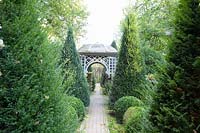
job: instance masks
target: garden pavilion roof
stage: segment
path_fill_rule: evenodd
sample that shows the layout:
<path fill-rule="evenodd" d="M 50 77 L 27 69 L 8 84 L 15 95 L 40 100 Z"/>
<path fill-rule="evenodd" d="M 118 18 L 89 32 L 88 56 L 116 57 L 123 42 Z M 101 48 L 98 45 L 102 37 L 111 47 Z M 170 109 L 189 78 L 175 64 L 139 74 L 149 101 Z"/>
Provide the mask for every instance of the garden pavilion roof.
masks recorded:
<path fill-rule="evenodd" d="M 117 54 L 117 50 L 110 45 L 100 44 L 86 44 L 84 45 L 78 49 L 78 51 L 80 55 L 89 55 L 104 56 L 116 56 Z"/>

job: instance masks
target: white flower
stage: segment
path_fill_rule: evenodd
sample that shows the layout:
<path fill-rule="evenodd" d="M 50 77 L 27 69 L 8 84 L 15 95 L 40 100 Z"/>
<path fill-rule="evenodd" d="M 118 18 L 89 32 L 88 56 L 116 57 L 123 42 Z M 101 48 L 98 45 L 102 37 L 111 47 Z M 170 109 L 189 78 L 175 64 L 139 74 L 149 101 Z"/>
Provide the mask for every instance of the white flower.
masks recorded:
<path fill-rule="evenodd" d="M 47 24 L 48 22 L 46 18 L 44 18 L 43 21 L 44 24 Z"/>
<path fill-rule="evenodd" d="M 44 95 L 45 99 L 47 99 L 48 101 L 49 98 L 50 97 L 45 95 L 45 97 Z"/>
<path fill-rule="evenodd" d="M 4 48 L 5 47 L 4 43 L 2 39 L 0 39 L 0 50 Z"/>
<path fill-rule="evenodd" d="M 36 121 L 35 124 L 36 125 L 40 124 L 40 122 L 38 121 Z"/>
<path fill-rule="evenodd" d="M 15 63 L 18 64 L 21 62 L 17 60 L 16 59 Z"/>
<path fill-rule="evenodd" d="M 1 71 L 0 72 L 0 76 L 2 76 L 3 75 Z"/>
<path fill-rule="evenodd" d="M 165 33 L 166 36 L 171 36 L 172 35 L 172 31 L 168 30 L 166 30 Z"/>
<path fill-rule="evenodd" d="M 146 75 L 146 80 L 154 80 L 154 75 L 153 74 L 150 74 Z"/>
<path fill-rule="evenodd" d="M 48 26 L 45 24 L 40 25 L 45 28 L 46 27 Z"/>
<path fill-rule="evenodd" d="M 146 76 L 146 80 L 152 83 L 157 84 L 158 82 L 156 80 L 154 75 L 153 74 L 149 74 L 147 75 Z"/>

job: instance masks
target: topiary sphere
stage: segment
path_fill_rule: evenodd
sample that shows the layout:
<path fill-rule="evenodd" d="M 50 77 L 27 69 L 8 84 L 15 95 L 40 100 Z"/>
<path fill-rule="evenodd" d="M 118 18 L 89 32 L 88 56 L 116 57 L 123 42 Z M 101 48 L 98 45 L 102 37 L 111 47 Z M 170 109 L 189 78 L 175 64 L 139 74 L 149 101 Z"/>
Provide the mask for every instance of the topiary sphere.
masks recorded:
<path fill-rule="evenodd" d="M 72 133 L 70 132 L 75 132 L 77 130 L 78 126 L 78 117 L 76 111 L 72 106 L 68 105 L 67 110 L 67 114 L 65 114 L 66 118 L 66 120 L 67 120 L 65 124 L 66 124 L 65 127 L 66 125 L 67 132 Z"/>
<path fill-rule="evenodd" d="M 122 123 L 123 116 L 125 112 L 129 107 L 138 106 L 143 106 L 143 102 L 137 98 L 133 96 L 125 96 L 121 98 L 116 101 L 114 105 L 114 109 L 116 116 L 116 117 L 118 121 L 118 122 Z"/>
<path fill-rule="evenodd" d="M 140 107 L 134 106 L 136 107 L 132 107 L 128 108 L 124 115 L 123 120 L 125 125 L 125 129 L 126 133 L 144 133 L 145 131 L 145 124 L 147 124 L 145 120 L 146 112 L 145 108 L 144 107 Z"/>
<path fill-rule="evenodd" d="M 79 99 L 75 97 L 71 96 L 67 96 L 66 100 L 68 104 L 74 108 L 77 114 L 79 121 L 82 121 L 85 116 L 85 107 L 82 101 Z"/>

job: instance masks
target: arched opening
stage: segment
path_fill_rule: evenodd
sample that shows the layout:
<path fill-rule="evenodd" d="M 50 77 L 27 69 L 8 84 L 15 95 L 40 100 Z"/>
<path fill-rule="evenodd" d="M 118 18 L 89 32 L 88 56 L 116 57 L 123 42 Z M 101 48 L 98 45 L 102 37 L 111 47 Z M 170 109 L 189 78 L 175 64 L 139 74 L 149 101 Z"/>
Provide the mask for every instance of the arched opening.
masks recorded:
<path fill-rule="evenodd" d="M 88 73 L 92 73 L 96 81 L 96 83 L 100 83 L 102 75 L 105 70 L 106 73 L 106 67 L 100 63 L 94 63 L 90 65 L 88 69 Z"/>
<path fill-rule="evenodd" d="M 107 66 L 104 64 L 100 62 L 95 62 L 91 63 L 89 66 L 88 64 L 86 71 L 87 69 L 87 79 L 91 89 L 91 91 L 94 91 L 95 89 L 95 84 L 101 84 L 103 80 L 108 79 L 108 74 L 106 73 L 107 71 Z"/>
<path fill-rule="evenodd" d="M 106 70 L 107 75 L 108 73 L 108 67 L 106 63 L 107 62 L 101 61 L 95 61 L 93 60 L 87 64 L 86 69 L 86 73 L 88 73 L 88 71 L 89 67 L 93 65 L 93 64 L 97 64 L 102 65 Z"/>

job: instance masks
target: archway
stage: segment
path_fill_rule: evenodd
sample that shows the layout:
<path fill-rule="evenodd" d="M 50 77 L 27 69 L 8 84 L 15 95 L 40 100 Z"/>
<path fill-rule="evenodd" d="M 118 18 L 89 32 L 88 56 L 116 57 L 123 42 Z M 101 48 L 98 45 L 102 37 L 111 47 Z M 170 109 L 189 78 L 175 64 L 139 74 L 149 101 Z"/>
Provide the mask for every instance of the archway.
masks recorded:
<path fill-rule="evenodd" d="M 90 74 L 91 74 L 93 78 L 94 78 L 96 83 L 101 83 L 102 79 L 102 77 L 106 76 L 107 77 L 108 77 L 107 70 L 106 66 L 105 65 L 98 62 L 96 62 L 90 65 L 89 66 L 87 70 L 88 71 L 87 75 Z"/>
<path fill-rule="evenodd" d="M 87 65 L 86 63 L 86 73 L 88 73 L 88 68 L 92 66 L 94 64 L 101 64 L 106 70 L 106 74 L 108 74 L 108 67 L 105 61 L 95 61 L 94 60 L 90 61 Z"/>
<path fill-rule="evenodd" d="M 102 64 L 106 69 L 106 73 L 110 79 L 111 78 L 115 75 L 114 74 L 116 69 L 117 57 L 116 59 L 117 54 L 117 50 L 113 48 L 113 47 L 109 45 L 97 44 L 90 44 L 86 45 L 83 45 L 78 51 L 80 55 L 81 61 L 82 67 L 83 65 L 84 73 L 87 74 L 88 70 L 88 68 L 91 64 L 98 63 Z"/>

